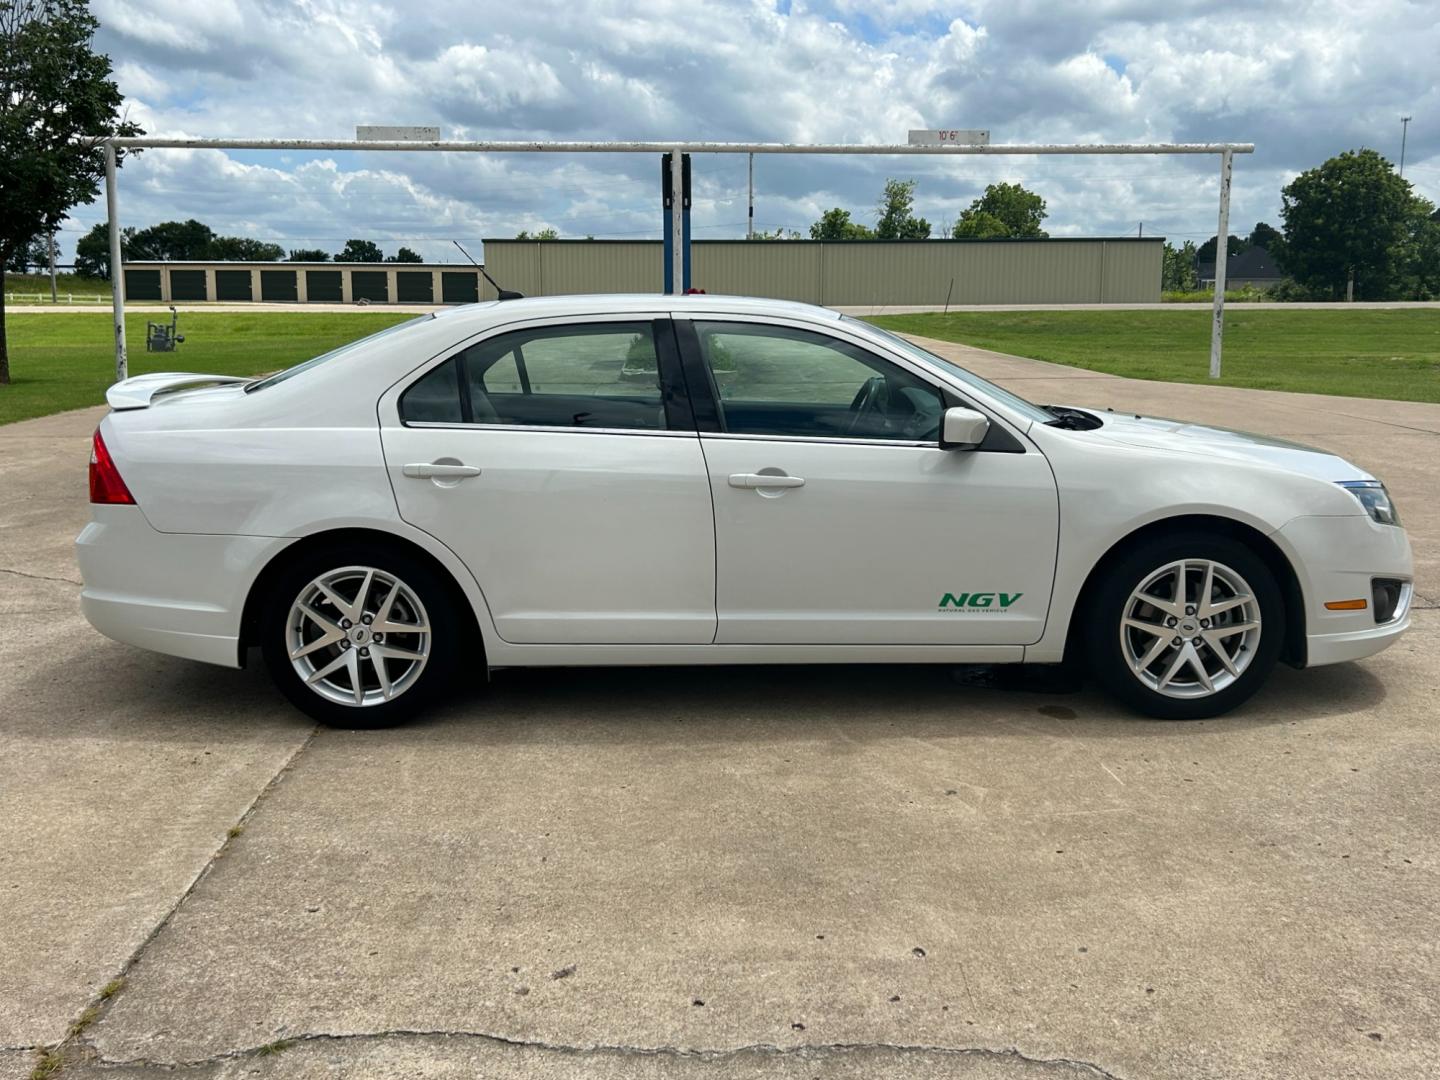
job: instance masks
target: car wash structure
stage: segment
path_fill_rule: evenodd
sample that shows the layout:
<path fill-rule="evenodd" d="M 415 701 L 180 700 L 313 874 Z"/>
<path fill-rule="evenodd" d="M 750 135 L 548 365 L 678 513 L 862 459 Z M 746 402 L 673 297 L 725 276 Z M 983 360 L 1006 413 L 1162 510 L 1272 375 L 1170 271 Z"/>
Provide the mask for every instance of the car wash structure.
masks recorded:
<path fill-rule="evenodd" d="M 198 149 L 294 152 L 299 151 L 513 153 L 591 154 L 599 152 L 659 155 L 668 184 L 662 183 L 662 212 L 665 224 L 665 294 L 682 294 L 690 287 L 690 159 L 693 154 L 912 155 L 967 156 L 1216 155 L 1220 160 L 1218 236 L 1227 236 L 1234 154 L 1253 153 L 1253 143 L 1057 144 L 992 144 L 986 141 L 924 141 L 905 144 L 824 144 L 621 141 L 443 141 L 435 128 L 397 130 L 381 128 L 360 130 L 362 138 L 329 140 L 311 139 L 166 138 L 141 136 L 109 139 L 104 142 L 117 382 L 127 377 L 128 367 L 124 317 L 124 280 L 118 207 L 117 151 L 128 149 Z M 1217 247 L 1209 372 L 1211 378 L 1220 378 L 1227 246 Z"/>

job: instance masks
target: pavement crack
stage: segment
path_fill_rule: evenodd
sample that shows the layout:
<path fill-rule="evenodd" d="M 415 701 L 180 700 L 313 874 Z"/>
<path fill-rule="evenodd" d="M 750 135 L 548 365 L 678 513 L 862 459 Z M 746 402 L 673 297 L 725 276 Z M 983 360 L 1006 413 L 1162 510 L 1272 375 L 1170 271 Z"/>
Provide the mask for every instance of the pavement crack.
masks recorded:
<path fill-rule="evenodd" d="M 62 577 L 34 574 L 7 568 L 0 568 L 0 574 L 7 574 L 31 580 L 49 581 L 70 584 L 83 587 L 83 582 L 73 579 Z"/>
<path fill-rule="evenodd" d="M 1017 1047 L 953 1046 L 877 1042 L 780 1045 L 763 1042 L 725 1048 L 688 1048 L 666 1045 L 648 1047 L 625 1044 L 592 1044 L 578 1045 L 526 1039 L 462 1029 L 400 1029 L 342 1034 L 312 1033 L 287 1036 L 282 1040 L 287 1050 L 308 1044 L 342 1044 L 376 1040 L 419 1039 L 423 1038 L 468 1039 L 514 1049 L 533 1050 L 569 1056 L 657 1057 L 720 1063 L 747 1056 L 776 1057 L 857 1054 L 881 1052 L 972 1057 L 1046 1068 L 1067 1068 L 1101 1080 L 1123 1080 L 1119 1075 L 1090 1062 L 1065 1057 L 1045 1058 L 1026 1054 Z M 276 1044 L 265 1044 L 222 1052 L 202 1059 L 166 1062 L 143 1058 L 93 1060 L 92 1064 L 105 1069 L 158 1069 L 162 1070 L 199 1069 L 260 1055 Z"/>
<path fill-rule="evenodd" d="M 266 797 L 282 780 L 313 741 L 319 729 L 313 726 L 304 739 L 291 753 L 255 796 L 207 860 L 174 902 L 121 966 L 120 970 L 104 989 L 94 996 L 70 1026 L 64 1038 L 52 1046 L 30 1048 L 65 1059 L 68 1051 L 74 1050 L 82 1055 L 86 1064 L 109 1065 L 88 1037 L 87 1032 L 90 1026 L 106 1014 L 123 992 L 130 973 L 149 947 L 171 922 L 176 914 L 212 870 L 257 811 Z"/>

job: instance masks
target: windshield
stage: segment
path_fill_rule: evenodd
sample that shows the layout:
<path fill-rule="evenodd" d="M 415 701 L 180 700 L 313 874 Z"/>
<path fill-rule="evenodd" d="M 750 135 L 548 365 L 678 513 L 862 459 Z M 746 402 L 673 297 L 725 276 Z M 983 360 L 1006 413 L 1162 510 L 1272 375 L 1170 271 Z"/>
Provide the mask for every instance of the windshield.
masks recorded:
<path fill-rule="evenodd" d="M 434 318 L 434 314 L 426 314 L 402 322 L 373 334 L 363 337 L 270 376 L 246 384 L 244 389 L 247 393 L 262 390 L 288 379 L 352 351 L 360 346 L 396 332 Z"/>
<path fill-rule="evenodd" d="M 1034 404 L 984 379 L 955 363 L 931 352 L 892 332 L 851 316 L 841 316 L 845 321 L 863 324 L 868 330 L 885 338 L 887 342 L 899 350 L 919 359 L 939 365 L 945 372 L 1025 417 L 1039 423 L 1050 423 L 1055 419 L 1054 415 Z"/>

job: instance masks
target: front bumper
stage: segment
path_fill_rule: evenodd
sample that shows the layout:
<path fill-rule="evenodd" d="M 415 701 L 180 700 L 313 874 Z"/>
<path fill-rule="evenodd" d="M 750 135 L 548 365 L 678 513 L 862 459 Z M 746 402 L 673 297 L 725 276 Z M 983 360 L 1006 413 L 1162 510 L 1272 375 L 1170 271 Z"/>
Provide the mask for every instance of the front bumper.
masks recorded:
<path fill-rule="evenodd" d="M 281 538 L 157 532 L 136 506 L 92 506 L 93 519 L 76 539 L 76 553 L 84 585 L 81 595 L 82 612 L 94 628 L 114 640 L 169 655 L 232 667 L 241 666 L 239 645 L 245 600 L 259 571 L 277 551 L 293 541 Z"/>
<path fill-rule="evenodd" d="M 1305 615 L 1306 666 L 1318 666 L 1365 658 L 1390 646 L 1409 627 L 1413 580 L 1413 562 L 1408 537 L 1402 528 L 1380 525 L 1366 515 L 1339 517 L 1300 517 L 1289 522 L 1273 536 L 1289 556 L 1300 583 Z M 1393 615 L 1384 623 L 1376 623 L 1372 598 L 1372 581 L 1377 578 L 1395 579 L 1405 583 Z M 1360 599 L 1368 600 L 1364 610 L 1328 610 L 1326 602 Z"/>

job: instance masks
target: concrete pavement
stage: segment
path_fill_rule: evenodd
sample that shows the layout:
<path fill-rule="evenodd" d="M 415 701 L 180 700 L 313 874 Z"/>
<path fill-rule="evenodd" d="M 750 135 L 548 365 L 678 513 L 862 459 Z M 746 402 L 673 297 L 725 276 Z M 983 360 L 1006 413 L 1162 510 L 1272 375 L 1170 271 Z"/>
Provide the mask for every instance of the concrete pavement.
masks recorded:
<path fill-rule="evenodd" d="M 1170 725 L 1134 719 L 1096 692 L 999 691 L 930 667 L 508 672 L 419 725 L 386 733 L 313 732 L 256 671 L 228 672 L 130 650 L 93 634 L 78 613 L 69 543 L 85 519 L 84 464 L 96 409 L 0 428 L 0 701 L 0 1080 L 18 1078 L 93 1005 L 97 1012 L 65 1046 L 66 1076 L 159 1075 L 181 1064 L 196 1077 L 1123 1077 L 1425 1076 L 1440 1072 L 1439 813 L 1431 797 L 1440 751 L 1433 721 L 1440 614 L 1426 607 L 1403 642 L 1370 662 L 1278 675 L 1250 706 L 1220 721 Z M 1426 467 L 1440 438 L 1440 407 L 1138 382 L 935 344 L 1034 400 L 1134 409 L 1266 431 L 1338 448 L 1391 483 L 1420 557 L 1422 604 L 1434 597 L 1440 534 Z"/>

